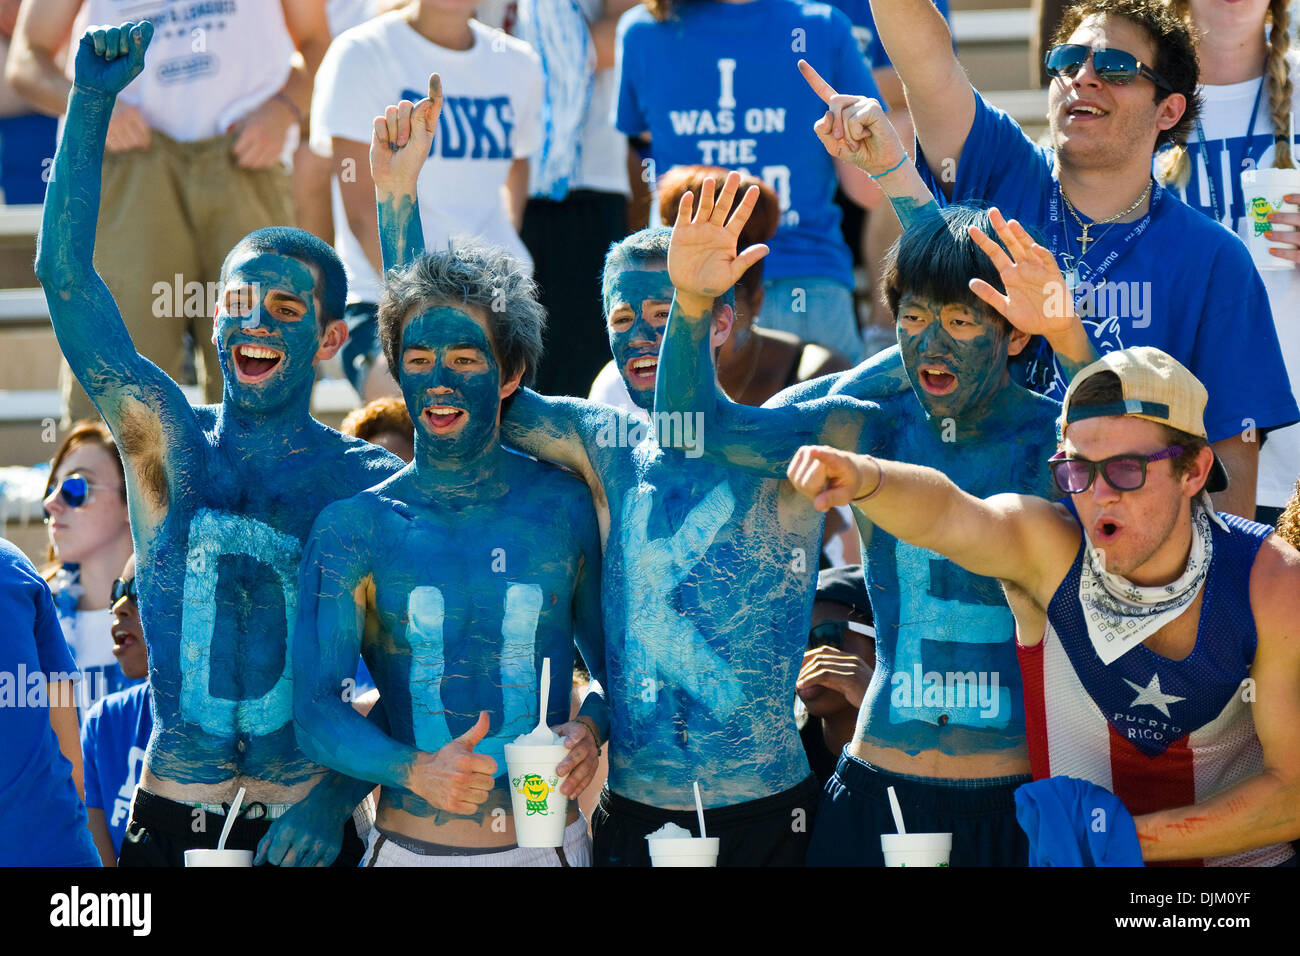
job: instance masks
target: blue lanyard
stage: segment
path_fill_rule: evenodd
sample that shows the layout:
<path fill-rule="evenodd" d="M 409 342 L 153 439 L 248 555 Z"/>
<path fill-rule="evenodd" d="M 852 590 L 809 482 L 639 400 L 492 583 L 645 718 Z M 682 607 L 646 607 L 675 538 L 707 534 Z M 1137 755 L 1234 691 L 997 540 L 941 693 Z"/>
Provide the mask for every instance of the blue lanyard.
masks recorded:
<path fill-rule="evenodd" d="M 1204 162 L 1207 182 L 1216 221 L 1222 223 L 1226 211 L 1226 202 L 1224 209 L 1220 208 L 1218 192 L 1208 158 L 1208 142 L 1204 134 L 1201 120 L 1198 115 L 1195 125 L 1202 158 Z M 1249 150 L 1256 118 L 1267 74 L 1261 77 L 1250 113 L 1245 140 L 1245 149 Z M 1226 138 L 1220 141 L 1219 156 L 1221 160 L 1227 154 Z M 1227 226 L 1235 230 L 1235 223 L 1231 223 Z"/>
<path fill-rule="evenodd" d="M 1103 276 L 1120 258 L 1131 242 L 1145 231 L 1162 196 L 1163 191 L 1159 183 L 1153 183 L 1147 212 L 1142 218 L 1131 224 L 1132 228 L 1120 239 L 1119 248 L 1112 255 L 1104 258 L 1098 266 L 1090 267 L 1084 262 L 1082 251 L 1077 259 L 1068 253 L 1068 225 L 1061 213 L 1063 198 L 1058 180 L 1054 181 L 1052 193 L 1048 196 L 1049 220 L 1053 228 L 1048 230 L 1049 243 L 1054 257 L 1059 261 L 1068 259 L 1068 265 L 1064 270 L 1068 285 L 1076 297 L 1076 308 L 1079 298 L 1087 293 L 1077 291 L 1079 282 L 1087 280 L 1094 287 L 1100 284 Z M 1058 233 L 1054 227 L 1059 223 L 1061 227 L 1060 232 L 1063 242 L 1059 249 L 1057 241 Z M 1111 225 L 1103 235 L 1108 234 L 1117 223 Z"/>

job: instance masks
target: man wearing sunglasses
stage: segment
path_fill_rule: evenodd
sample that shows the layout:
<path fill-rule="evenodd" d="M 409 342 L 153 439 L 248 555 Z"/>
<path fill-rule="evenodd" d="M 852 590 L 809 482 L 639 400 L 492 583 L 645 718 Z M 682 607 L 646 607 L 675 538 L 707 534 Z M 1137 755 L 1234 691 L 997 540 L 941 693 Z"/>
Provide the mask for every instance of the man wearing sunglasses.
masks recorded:
<path fill-rule="evenodd" d="M 947 26 L 928 0 L 873 0 L 878 30 L 906 89 L 919 144 L 917 162 L 934 194 L 956 200 L 980 200 L 996 206 L 1008 217 L 1039 229 L 1066 276 L 1082 324 L 1051 322 L 1063 314 L 1058 304 L 1029 331 L 1044 334 L 1017 358 L 1016 375 L 1029 386 L 1059 400 L 1070 375 L 1104 352 L 1136 345 L 1159 347 L 1187 365 L 1205 384 L 1211 396 L 1206 422 L 1213 448 L 1234 476 L 1232 487 L 1215 499 L 1222 510 L 1253 516 L 1260 433 L 1300 419 L 1287 376 L 1263 283 L 1241 241 L 1164 191 L 1150 176 L 1153 151 L 1185 142 L 1199 110 L 1195 52 L 1185 25 L 1158 0 L 1087 0 L 1068 9 L 1045 61 L 1052 80 L 1047 101 L 1051 149 L 1038 148 L 1011 118 L 975 92 L 952 51 Z"/>
<path fill-rule="evenodd" d="M 360 859 L 362 847 L 348 818 L 370 786 L 344 780 L 306 757 L 296 744 L 293 727 L 290 631 L 296 616 L 299 557 L 314 518 L 327 503 L 357 493 L 400 469 L 401 461 L 378 447 L 340 435 L 311 418 L 308 406 L 318 363 L 335 354 L 347 335 L 341 316 L 347 278 L 330 247 L 296 229 L 261 230 L 242 239 L 227 257 L 213 331 L 225 383 L 220 406 L 191 407 L 176 384 L 136 351 L 114 301 L 93 265 L 104 141 L 117 94 L 141 71 L 153 28 L 146 23 L 90 31 L 80 40 L 66 128 L 53 168 L 36 262 L 60 348 L 112 431 L 124 460 L 138 575 L 139 612 L 149 636 L 154 729 L 119 860 L 122 865 L 180 865 L 186 848 L 215 847 L 230 802 L 243 786 L 245 810 L 232 828 L 227 847 L 262 850 L 270 862 L 303 865 Z"/>
<path fill-rule="evenodd" d="M 1111 353 L 1079 372 L 1067 392 L 1060 421 L 1062 440 L 1050 466 L 1066 503 L 1021 495 L 999 495 L 982 500 L 965 493 L 935 471 L 824 448 L 802 447 L 789 465 L 790 480 L 820 508 L 848 501 L 891 535 L 944 555 L 973 573 L 1001 579 L 1016 621 L 1030 757 L 1035 778 L 1073 775 L 1114 792 L 1134 816 L 1145 861 L 1200 861 L 1218 865 L 1278 865 L 1294 858 L 1288 841 L 1300 835 L 1300 554 L 1265 526 L 1214 511 L 1206 494 L 1227 480 L 1208 444 L 1203 420 L 1207 391 L 1184 366 L 1160 350 L 1140 347 Z"/>

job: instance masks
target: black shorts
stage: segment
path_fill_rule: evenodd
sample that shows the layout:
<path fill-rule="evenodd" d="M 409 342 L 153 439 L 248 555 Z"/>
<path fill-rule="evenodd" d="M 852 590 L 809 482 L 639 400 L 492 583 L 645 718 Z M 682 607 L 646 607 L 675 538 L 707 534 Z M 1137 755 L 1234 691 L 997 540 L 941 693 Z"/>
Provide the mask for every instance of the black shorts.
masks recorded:
<path fill-rule="evenodd" d="M 808 855 L 808 866 L 884 866 L 880 835 L 897 833 L 886 790 L 893 785 L 908 832 L 952 833 L 951 866 L 1028 866 L 1028 839 L 1016 821 L 1014 791 L 1032 779 L 1029 775 L 978 780 L 936 780 L 931 782 L 915 777 L 886 772 L 844 752 L 823 793 Z"/>
<path fill-rule="evenodd" d="M 183 867 L 185 849 L 215 849 L 226 819 L 225 815 L 211 812 L 158 796 L 140 788 L 136 793 L 131 816 L 119 853 L 118 865 L 124 867 Z M 256 851 L 259 843 L 270 828 L 272 821 L 257 816 L 262 804 L 252 803 L 242 807 L 225 844 L 227 849 Z M 350 817 L 345 823 L 340 853 L 331 865 L 335 867 L 356 867 L 365 853 L 365 845 L 358 835 L 353 821 Z"/>
<path fill-rule="evenodd" d="M 719 867 L 803 866 L 819 794 L 816 778 L 812 775 L 794 788 L 761 799 L 704 811 L 707 834 L 720 840 L 718 862 Z M 695 811 L 668 810 L 645 805 L 614 794 L 606 787 L 593 811 L 593 866 L 651 866 L 647 836 L 670 822 L 697 833 L 698 823 Z"/>

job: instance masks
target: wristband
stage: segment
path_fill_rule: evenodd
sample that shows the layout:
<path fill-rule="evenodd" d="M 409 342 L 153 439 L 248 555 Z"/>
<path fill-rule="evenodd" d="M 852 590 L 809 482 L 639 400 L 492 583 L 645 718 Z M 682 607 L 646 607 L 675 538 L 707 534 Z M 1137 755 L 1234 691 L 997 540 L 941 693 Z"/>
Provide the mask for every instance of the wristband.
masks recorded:
<path fill-rule="evenodd" d="M 596 755 L 598 759 L 601 755 L 601 746 L 600 735 L 593 718 L 585 715 L 579 715 L 575 720 L 587 728 L 591 734 L 596 747 Z"/>
<path fill-rule="evenodd" d="M 879 462 L 873 456 L 865 455 L 874 465 L 878 473 L 879 479 L 874 489 L 864 496 L 854 497 L 853 502 L 865 502 L 870 500 L 878 494 L 884 486 L 885 482 L 885 473 Z"/>
<path fill-rule="evenodd" d="M 905 152 L 903 158 L 893 167 L 880 174 L 876 175 L 868 174 L 873 180 L 877 180 L 896 171 L 909 161 L 909 158 Z"/>
<path fill-rule="evenodd" d="M 272 99 L 281 102 L 288 107 L 294 116 L 297 124 L 301 129 L 304 125 L 304 120 L 302 112 L 289 96 L 282 91 L 275 93 Z"/>

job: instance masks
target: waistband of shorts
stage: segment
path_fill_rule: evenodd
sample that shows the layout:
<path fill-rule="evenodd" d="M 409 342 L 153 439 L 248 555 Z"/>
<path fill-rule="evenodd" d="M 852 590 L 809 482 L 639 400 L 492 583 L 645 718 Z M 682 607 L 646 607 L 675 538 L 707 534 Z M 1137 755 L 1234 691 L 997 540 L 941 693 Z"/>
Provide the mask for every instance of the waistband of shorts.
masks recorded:
<path fill-rule="evenodd" d="M 187 803 L 164 798 L 139 787 L 135 794 L 131 816 L 147 827 L 151 825 L 165 830 L 193 832 L 199 820 L 195 813 L 204 813 L 203 827 L 216 826 L 219 830 L 224 824 L 229 808 L 229 804 Z M 242 804 L 236 822 L 236 828 L 242 824 L 268 823 L 284 815 L 293 804 L 266 804 L 255 801 Z"/>
<path fill-rule="evenodd" d="M 1018 787 L 1033 780 L 1030 774 L 985 778 L 969 778 L 961 779 L 921 777 L 884 770 L 846 752 L 838 760 L 835 775 L 841 783 L 858 794 L 888 800 L 887 789 L 892 785 L 900 800 L 943 808 L 950 807 L 971 812 L 1005 810 Z"/>
<path fill-rule="evenodd" d="M 792 808 L 803 806 L 809 808 L 815 807 L 819 799 L 821 789 L 815 776 L 811 775 L 793 788 L 766 797 L 727 806 L 704 810 L 706 825 L 728 826 L 741 825 L 777 814 L 787 816 Z M 698 825 L 696 810 L 672 810 L 639 803 L 611 791 L 607 786 L 601 791 L 600 807 L 611 815 L 618 815 L 643 824 L 661 824 L 669 822 L 692 829 Z"/>
<path fill-rule="evenodd" d="M 484 847 L 471 847 L 446 845 L 420 840 L 410 836 L 396 833 L 375 825 L 374 830 L 386 841 L 415 854 L 426 856 L 468 857 L 513 852 L 519 849 L 518 844 Z M 573 828 L 579 828 L 584 831 L 588 825 L 580 813 L 577 820 L 565 827 L 564 842 L 569 841 Z"/>

